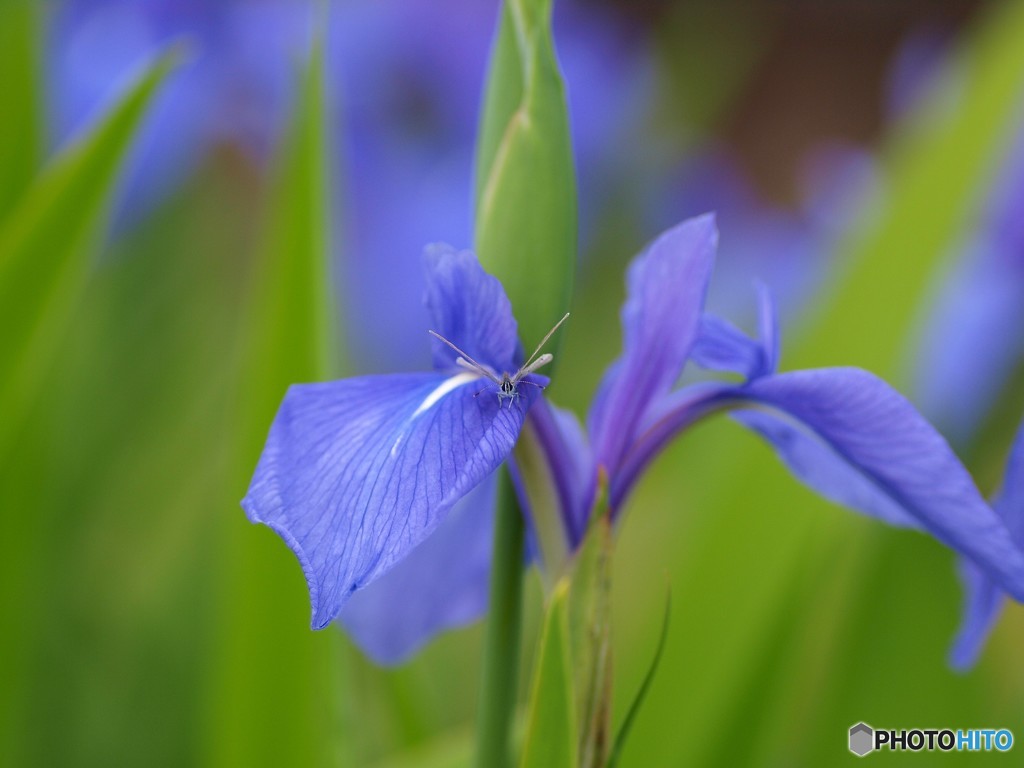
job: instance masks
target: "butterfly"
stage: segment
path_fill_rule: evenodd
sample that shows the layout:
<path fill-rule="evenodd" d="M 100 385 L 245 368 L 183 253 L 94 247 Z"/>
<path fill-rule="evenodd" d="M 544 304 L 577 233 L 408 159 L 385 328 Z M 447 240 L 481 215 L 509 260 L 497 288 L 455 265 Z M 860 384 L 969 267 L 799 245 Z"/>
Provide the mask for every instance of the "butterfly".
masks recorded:
<path fill-rule="evenodd" d="M 544 386 L 525 379 L 525 377 L 553 360 L 553 355 L 549 353 L 539 355 L 540 351 L 554 333 L 565 321 L 569 316 L 568 311 L 551 329 L 544 337 L 528 360 L 513 374 L 502 372 L 500 380 L 492 369 L 478 362 L 450 341 L 433 330 L 427 332 L 447 345 L 457 353 L 456 364 L 488 379 L 498 387 L 497 392 L 499 409 L 503 401 L 508 400 L 510 410 L 514 401 L 519 398 L 518 385 L 527 384 L 544 390 Z M 480 390 L 473 397 L 480 395 L 484 390 Z"/>

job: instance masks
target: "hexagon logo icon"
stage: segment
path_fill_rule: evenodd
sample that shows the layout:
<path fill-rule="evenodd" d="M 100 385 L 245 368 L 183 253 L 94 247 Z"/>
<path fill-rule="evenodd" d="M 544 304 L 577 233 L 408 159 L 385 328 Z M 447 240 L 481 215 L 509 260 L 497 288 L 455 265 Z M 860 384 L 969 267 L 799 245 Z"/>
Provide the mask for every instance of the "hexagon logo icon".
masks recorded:
<path fill-rule="evenodd" d="M 873 729 L 865 723 L 861 722 L 849 728 L 849 750 L 857 756 L 862 757 L 873 751 Z"/>

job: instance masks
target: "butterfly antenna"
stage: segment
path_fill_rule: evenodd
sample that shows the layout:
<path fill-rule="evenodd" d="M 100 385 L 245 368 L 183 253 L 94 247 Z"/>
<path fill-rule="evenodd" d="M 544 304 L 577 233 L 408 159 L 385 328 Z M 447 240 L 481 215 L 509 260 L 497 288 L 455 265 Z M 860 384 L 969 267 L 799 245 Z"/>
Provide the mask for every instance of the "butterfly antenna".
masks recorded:
<path fill-rule="evenodd" d="M 449 340 L 432 330 L 428 330 L 429 334 L 441 341 L 447 345 L 456 352 L 468 363 L 482 374 L 494 382 L 499 383 L 495 376 L 488 371 L 485 367 Z"/>
<path fill-rule="evenodd" d="M 528 360 L 523 365 L 520 369 L 526 369 L 533 361 L 550 338 L 565 321 L 569 317 L 570 313 L 567 312 L 551 329 L 544 337 Z"/>

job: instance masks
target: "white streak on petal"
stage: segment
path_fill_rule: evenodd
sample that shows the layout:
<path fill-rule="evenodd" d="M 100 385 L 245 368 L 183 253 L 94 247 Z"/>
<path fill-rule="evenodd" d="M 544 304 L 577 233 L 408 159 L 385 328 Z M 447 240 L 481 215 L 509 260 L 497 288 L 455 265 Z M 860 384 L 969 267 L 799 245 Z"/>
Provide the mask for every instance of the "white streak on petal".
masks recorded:
<path fill-rule="evenodd" d="M 453 376 L 445 380 L 428 395 L 412 414 L 413 419 L 430 408 L 442 398 L 458 387 L 480 378 L 479 374 L 468 372 L 464 372 Z"/>
<path fill-rule="evenodd" d="M 477 373 L 465 372 L 453 376 L 445 380 L 432 391 L 427 396 L 411 415 L 403 430 L 396 439 L 390 450 L 390 457 L 394 457 L 411 424 L 418 416 L 432 407 L 445 396 L 458 387 L 481 378 Z"/>

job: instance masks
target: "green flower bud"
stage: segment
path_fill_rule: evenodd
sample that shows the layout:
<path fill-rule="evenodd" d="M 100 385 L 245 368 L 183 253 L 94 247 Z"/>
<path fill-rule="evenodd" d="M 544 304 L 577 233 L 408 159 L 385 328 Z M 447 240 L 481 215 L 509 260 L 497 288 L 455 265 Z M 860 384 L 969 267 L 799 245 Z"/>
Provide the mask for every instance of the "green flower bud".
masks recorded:
<path fill-rule="evenodd" d="M 576 197 L 574 168 L 564 87 L 555 54 L 551 28 L 551 0 L 505 0 L 491 61 L 477 153 L 476 219 L 475 247 L 484 269 L 500 278 L 512 303 L 524 347 L 532 348 L 568 310 L 576 261 Z"/>

